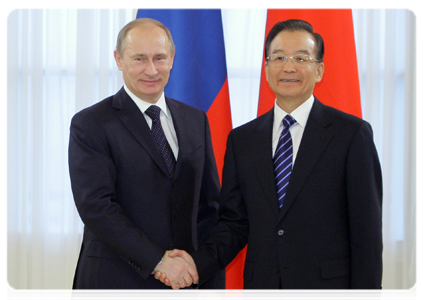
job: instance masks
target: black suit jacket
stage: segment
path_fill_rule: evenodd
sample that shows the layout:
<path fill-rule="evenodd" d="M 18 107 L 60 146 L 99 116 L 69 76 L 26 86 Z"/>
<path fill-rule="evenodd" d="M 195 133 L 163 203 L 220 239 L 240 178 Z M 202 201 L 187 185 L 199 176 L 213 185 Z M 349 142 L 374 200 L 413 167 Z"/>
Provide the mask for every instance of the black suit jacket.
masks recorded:
<path fill-rule="evenodd" d="M 216 221 L 220 185 L 212 147 L 207 117 L 204 112 L 170 98 L 165 98 L 171 113 L 179 145 L 179 151 L 174 178 L 170 178 L 163 159 L 145 119 L 138 107 L 122 88 L 118 93 L 76 114 L 72 120 L 70 132 L 69 155 L 69 165 L 72 188 L 76 207 L 85 226 L 83 240 L 74 281 L 74 288 L 104 289 L 109 288 L 127 289 L 132 288 L 167 288 L 150 274 L 168 249 L 181 248 L 190 251 L 197 249 L 199 244 L 204 243 Z M 216 287 L 224 288 L 224 279 Z"/>
<path fill-rule="evenodd" d="M 380 165 L 373 141 L 371 126 L 363 120 L 324 105 L 315 99 L 301 142 L 282 209 L 278 209 L 272 158 L 272 128 L 274 116 L 273 109 L 262 116 L 232 131 L 229 135 L 224 167 L 221 197 L 220 218 L 211 238 L 199 252 L 192 253 L 198 268 L 201 282 L 231 262 L 238 252 L 248 243 L 244 274 L 244 287 L 258 289 L 286 288 L 291 289 L 316 289 L 381 288 L 382 266 L 382 182 Z"/>

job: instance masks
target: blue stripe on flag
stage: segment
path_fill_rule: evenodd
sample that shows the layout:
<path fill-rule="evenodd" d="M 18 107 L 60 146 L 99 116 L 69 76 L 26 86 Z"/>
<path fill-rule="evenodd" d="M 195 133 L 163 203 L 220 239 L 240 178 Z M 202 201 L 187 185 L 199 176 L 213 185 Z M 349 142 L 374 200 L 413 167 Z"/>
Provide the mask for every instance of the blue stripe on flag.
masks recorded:
<path fill-rule="evenodd" d="M 203 110 L 207 112 L 216 97 L 220 91 L 227 77 L 223 31 L 221 13 L 221 9 L 167 9 L 159 10 L 139 9 L 137 13 L 137 18 L 142 18 L 146 17 L 155 19 L 161 22 L 170 30 L 175 43 L 176 53 L 173 67 L 168 84 L 165 88 L 166 95 L 170 97 L 186 103 Z"/>

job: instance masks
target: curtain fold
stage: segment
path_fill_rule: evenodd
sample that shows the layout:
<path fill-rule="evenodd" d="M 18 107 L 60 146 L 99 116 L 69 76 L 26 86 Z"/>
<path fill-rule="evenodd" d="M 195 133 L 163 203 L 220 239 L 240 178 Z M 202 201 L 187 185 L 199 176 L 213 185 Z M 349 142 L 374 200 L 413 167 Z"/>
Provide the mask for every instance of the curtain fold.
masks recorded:
<path fill-rule="evenodd" d="M 417 164 L 416 153 L 416 140 L 417 136 L 416 123 L 416 62 L 416 19 L 414 14 L 408 9 L 405 13 L 405 20 L 406 26 L 405 30 L 406 50 L 406 58 L 410 58 L 405 61 L 405 76 L 404 104 L 405 126 L 404 130 L 405 134 L 404 143 L 405 147 L 404 154 L 405 159 L 403 173 L 404 181 L 407 185 L 404 190 L 403 198 L 404 214 L 405 223 L 404 230 L 404 243 L 403 262 L 404 268 L 401 276 L 403 279 L 401 287 L 410 288 L 417 282 L 416 277 L 417 268 L 416 249 L 416 237 L 417 233 L 416 228 L 416 188 L 416 168 Z"/>
<path fill-rule="evenodd" d="M 415 168 L 416 164 L 415 150 L 416 144 L 415 92 L 416 88 L 415 41 L 416 37 L 415 26 L 415 15 L 409 10 L 353 10 L 362 102 L 363 118 L 371 123 L 373 128 L 375 141 L 382 167 L 384 193 L 383 202 L 384 272 L 382 287 L 392 289 L 411 288 L 416 281 L 416 255 L 415 250 L 416 228 Z"/>
<path fill-rule="evenodd" d="M 70 120 L 76 112 L 117 91 L 123 84 L 120 73 L 115 66 L 113 51 L 117 34 L 121 27 L 132 19 L 132 10 L 15 10 L 10 15 L 8 21 L 8 227 L 8 283 L 14 288 L 48 289 L 67 288 L 71 287 L 81 241 L 82 224 L 76 211 L 71 192 L 67 161 L 67 153 Z"/>
<path fill-rule="evenodd" d="M 78 111 L 116 92 L 123 84 L 122 77 L 115 64 L 113 52 L 118 31 L 134 17 L 133 10 L 14 10 L 8 18 L 7 63 L 7 113 L 8 197 L 7 202 L 8 270 L 7 275 L 9 284 L 15 289 L 70 289 L 81 242 L 82 224 L 76 211 L 71 192 L 67 163 L 67 153 L 70 119 Z M 407 10 L 353 10 L 363 118 L 372 124 L 376 144 L 382 165 L 384 186 L 383 223 L 384 245 L 384 266 L 383 289 L 408 289 L 416 283 L 416 152 L 416 79 L 416 27 L 414 14 Z M 266 15 L 266 9 L 224 9 L 222 11 L 233 128 L 256 118 Z"/>

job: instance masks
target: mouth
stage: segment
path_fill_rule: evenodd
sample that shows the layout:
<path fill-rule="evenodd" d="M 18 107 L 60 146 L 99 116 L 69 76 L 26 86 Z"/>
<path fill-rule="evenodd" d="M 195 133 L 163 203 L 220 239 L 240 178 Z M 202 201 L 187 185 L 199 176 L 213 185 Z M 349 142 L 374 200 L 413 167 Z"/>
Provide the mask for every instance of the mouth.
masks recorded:
<path fill-rule="evenodd" d="M 139 80 L 146 85 L 153 85 L 159 82 L 159 79 L 155 80 Z"/>
<path fill-rule="evenodd" d="M 299 82 L 299 80 L 291 79 L 282 79 L 279 81 L 286 82 Z"/>

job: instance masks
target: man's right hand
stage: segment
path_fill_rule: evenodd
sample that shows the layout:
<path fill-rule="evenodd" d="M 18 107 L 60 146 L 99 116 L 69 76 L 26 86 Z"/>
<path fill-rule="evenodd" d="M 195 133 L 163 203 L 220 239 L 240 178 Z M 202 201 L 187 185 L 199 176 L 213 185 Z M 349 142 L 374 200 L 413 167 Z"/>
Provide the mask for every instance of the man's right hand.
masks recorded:
<path fill-rule="evenodd" d="M 154 271 L 155 278 L 159 280 L 168 286 L 170 286 L 174 289 L 184 288 L 192 285 L 192 283 L 197 283 L 199 279 L 194 260 L 192 258 L 186 251 L 176 249 L 171 251 L 166 251 L 165 255 L 162 262 L 157 265 Z"/>

